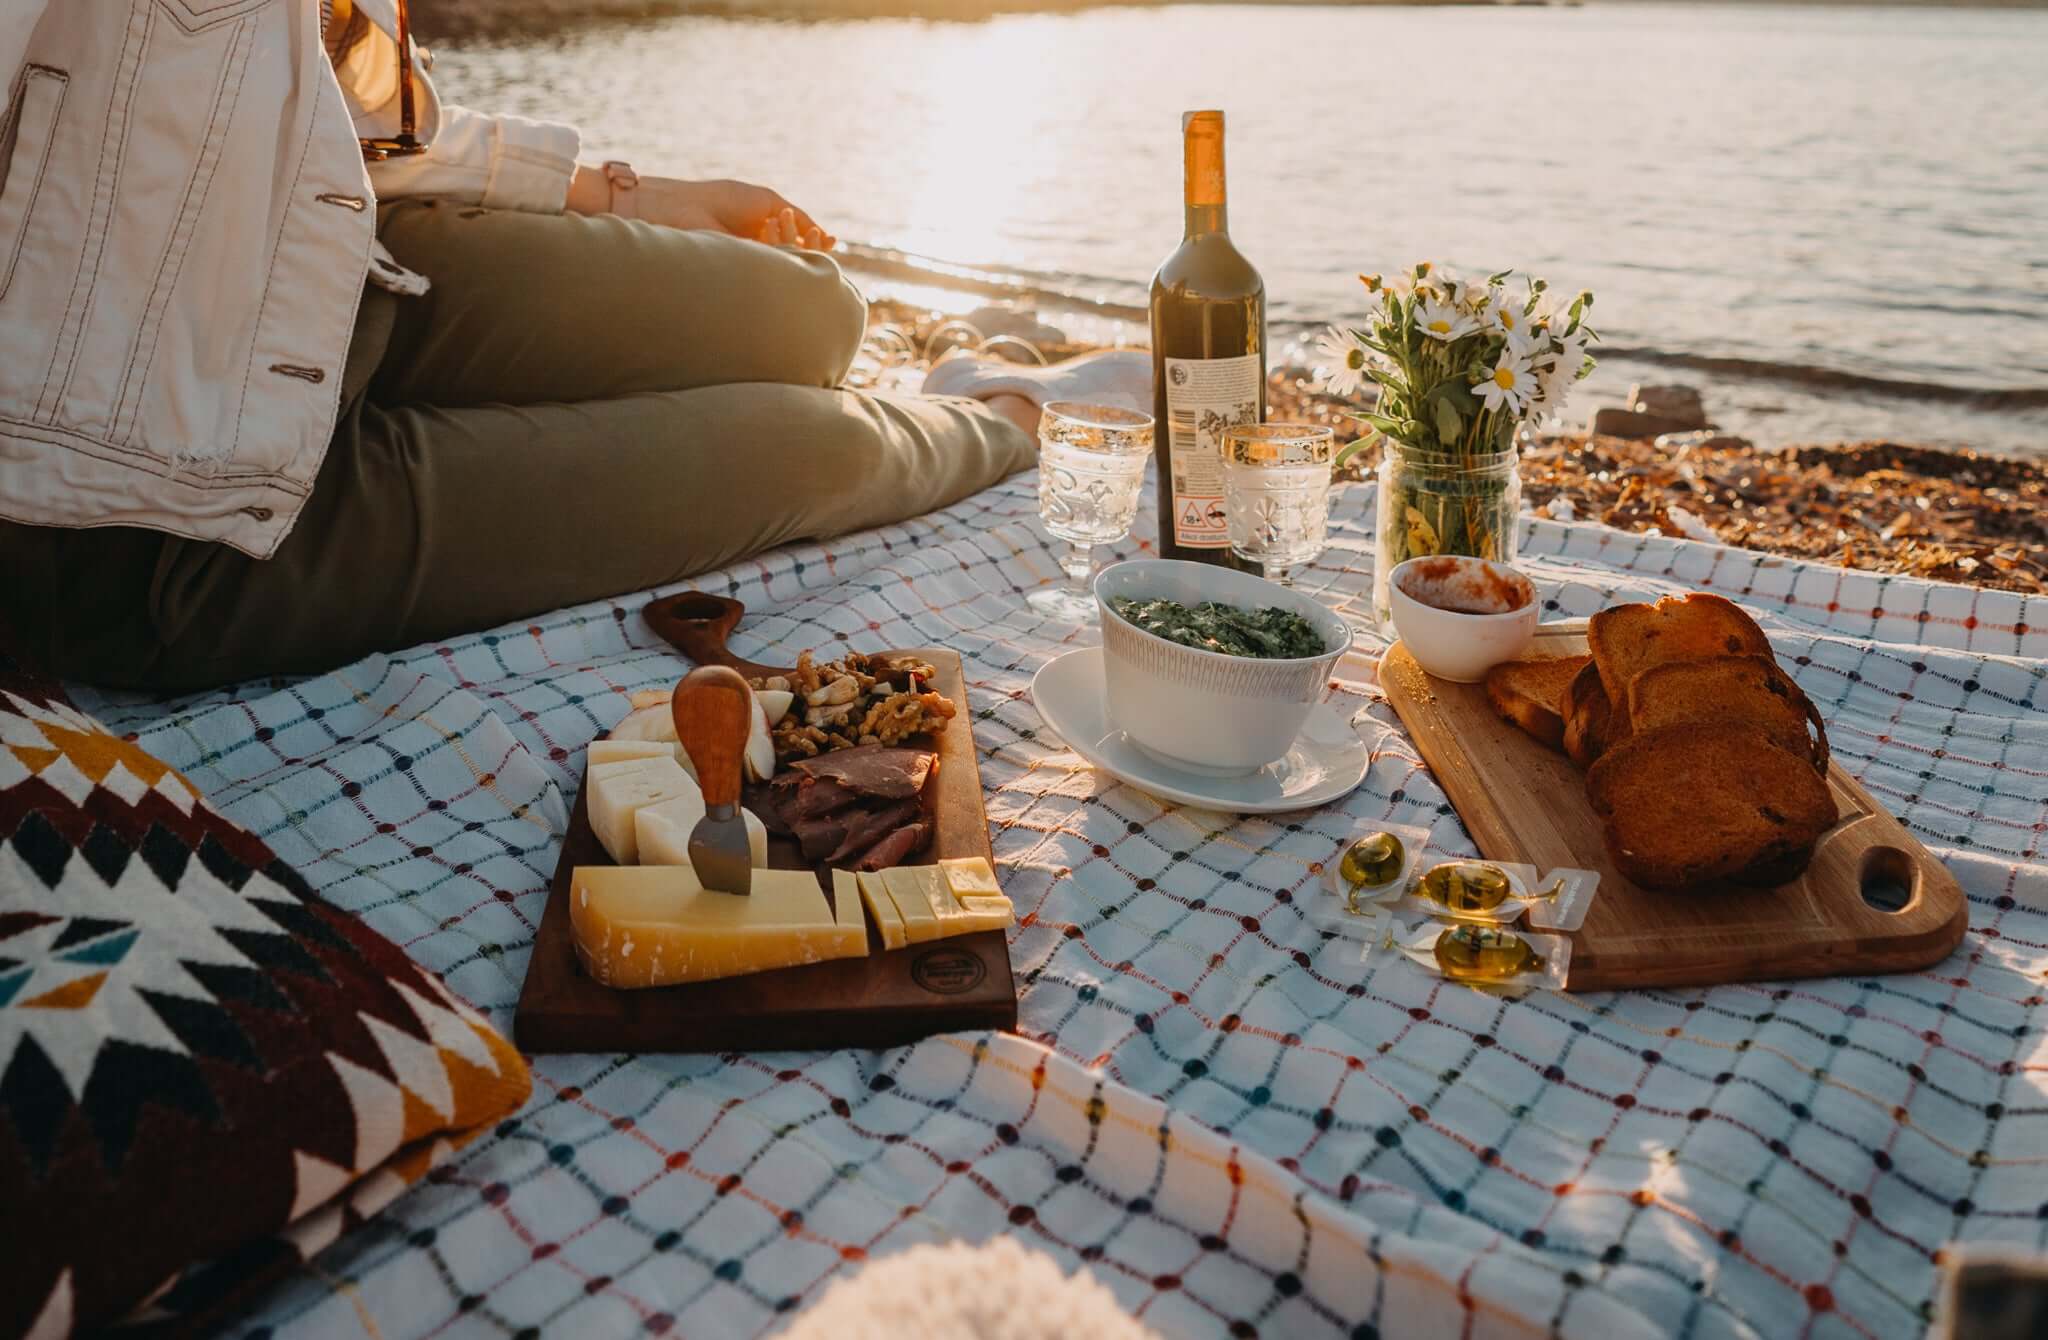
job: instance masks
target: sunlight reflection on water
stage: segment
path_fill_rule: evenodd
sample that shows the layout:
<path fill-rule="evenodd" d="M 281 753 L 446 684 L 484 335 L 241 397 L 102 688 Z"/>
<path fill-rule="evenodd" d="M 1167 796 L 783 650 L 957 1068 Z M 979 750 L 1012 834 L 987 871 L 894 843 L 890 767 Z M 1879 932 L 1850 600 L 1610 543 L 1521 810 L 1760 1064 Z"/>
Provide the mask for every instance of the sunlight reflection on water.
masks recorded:
<path fill-rule="evenodd" d="M 1517 266 L 1599 294 L 1597 321 L 1611 344 L 1847 372 L 1894 382 L 2048 391 L 2048 12 L 1598 5 L 1572 9 L 1241 8 L 1120 9 L 953 24 L 897 20 L 803 24 L 693 17 L 583 28 L 554 39 L 471 43 L 441 50 L 437 77 L 452 100 L 573 122 L 585 130 L 585 160 L 624 155 L 646 170 L 764 180 L 800 201 L 845 236 L 962 262 L 1081 277 L 1089 291 L 1131 302 L 1179 233 L 1178 112 L 1202 104 L 1227 108 L 1233 232 L 1265 274 L 1277 317 L 1333 317 L 1354 306 L 1355 273 L 1430 255 L 1473 270 Z M 2048 404 L 1999 415 L 1907 398 L 1896 402 L 1894 434 L 2048 451 Z"/>

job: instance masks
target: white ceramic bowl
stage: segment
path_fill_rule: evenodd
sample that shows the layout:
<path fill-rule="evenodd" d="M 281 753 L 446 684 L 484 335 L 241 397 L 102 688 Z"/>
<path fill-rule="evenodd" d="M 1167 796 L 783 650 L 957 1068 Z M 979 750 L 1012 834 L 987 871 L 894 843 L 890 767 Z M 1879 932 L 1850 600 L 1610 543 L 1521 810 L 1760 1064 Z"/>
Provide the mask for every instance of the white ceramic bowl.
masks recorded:
<path fill-rule="evenodd" d="M 1531 579 L 1511 566 L 1471 557 L 1431 556 L 1410 559 L 1396 566 L 1388 577 L 1392 620 L 1403 643 L 1424 672 L 1457 683 L 1478 683 L 1492 666 L 1519 656 L 1531 642 L 1538 624 L 1539 606 Z"/>
<path fill-rule="evenodd" d="M 1146 559 L 1113 564 L 1093 581 L 1103 636 L 1103 662 L 1108 716 L 1141 750 L 1174 767 L 1212 776 L 1244 775 L 1284 757 L 1325 691 L 1332 668 L 1351 644 L 1351 630 L 1337 614 L 1308 596 L 1250 574 L 1204 563 Z M 1183 646 L 1140 630 L 1112 611 L 1111 599 L 1167 598 L 1189 606 L 1212 600 L 1252 610 L 1277 606 L 1303 615 L 1321 635 L 1327 651 L 1312 657 L 1277 659 L 1240 657 Z"/>

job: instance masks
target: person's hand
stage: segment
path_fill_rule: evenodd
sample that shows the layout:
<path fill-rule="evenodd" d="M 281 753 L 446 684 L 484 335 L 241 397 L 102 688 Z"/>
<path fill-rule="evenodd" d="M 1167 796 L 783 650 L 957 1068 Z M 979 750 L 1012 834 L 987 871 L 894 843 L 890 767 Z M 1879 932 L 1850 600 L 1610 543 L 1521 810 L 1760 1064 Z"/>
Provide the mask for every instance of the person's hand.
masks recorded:
<path fill-rule="evenodd" d="M 772 189 L 732 180 L 688 181 L 642 175 L 634 192 L 638 216 L 652 222 L 681 229 L 718 231 L 766 244 L 830 251 L 838 242 L 809 216 Z M 609 202 L 610 189 L 598 171 L 579 167 L 577 184 L 571 190 L 570 208 L 588 213 L 601 212 Z M 586 172 L 596 178 L 584 190 Z"/>

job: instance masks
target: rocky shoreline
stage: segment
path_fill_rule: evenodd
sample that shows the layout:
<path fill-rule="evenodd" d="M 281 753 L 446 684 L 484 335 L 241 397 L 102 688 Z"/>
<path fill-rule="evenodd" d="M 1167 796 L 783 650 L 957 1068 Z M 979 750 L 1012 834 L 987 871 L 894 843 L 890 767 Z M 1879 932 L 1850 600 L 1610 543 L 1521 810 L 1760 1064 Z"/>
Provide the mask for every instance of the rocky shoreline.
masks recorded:
<path fill-rule="evenodd" d="M 1816 443 L 1765 449 L 1743 438 L 1694 428 L 1679 398 L 1651 397 L 1640 410 L 1598 410 L 1589 426 L 1603 431 L 1546 436 L 1523 454 L 1524 506 L 1553 518 L 1594 520 L 1632 533 L 1678 535 L 1852 568 L 2048 595 L 2048 470 L 2038 464 L 1968 451 L 1876 441 Z M 1305 368 L 1278 368 L 1269 377 L 1269 415 L 1276 419 L 1331 423 L 1343 441 L 1359 435 L 1352 415 L 1363 403 L 1316 391 Z M 870 323 L 895 325 L 923 349 L 946 315 L 889 303 L 875 303 Z M 1345 476 L 1362 480 L 1377 464 L 1376 451 L 1368 449 L 1345 464 Z M 1087 349 L 1068 342 L 1044 348 L 1052 361 Z M 1652 403 L 1668 412 L 1660 423 L 1646 417 Z M 1624 433 L 1666 428 L 1653 436 L 1620 436 Z"/>

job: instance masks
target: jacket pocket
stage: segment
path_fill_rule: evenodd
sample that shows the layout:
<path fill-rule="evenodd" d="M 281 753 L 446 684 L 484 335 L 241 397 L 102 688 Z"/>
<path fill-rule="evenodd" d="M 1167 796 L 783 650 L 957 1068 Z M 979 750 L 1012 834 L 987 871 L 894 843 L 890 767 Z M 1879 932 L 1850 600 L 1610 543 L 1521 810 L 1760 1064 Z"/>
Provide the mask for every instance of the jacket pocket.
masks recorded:
<path fill-rule="evenodd" d="M 0 148 L 13 141 L 5 166 L 4 187 L 0 187 L 0 300 L 5 298 L 19 260 L 24 236 L 47 167 L 68 82 L 67 73 L 50 67 L 26 64 L 4 133 L 0 133 Z"/>
<path fill-rule="evenodd" d="M 185 30 L 195 33 L 233 19 L 238 18 L 273 4 L 276 0 L 156 0 L 158 8 L 168 14 Z"/>

